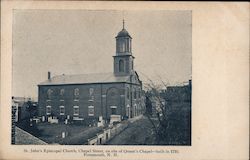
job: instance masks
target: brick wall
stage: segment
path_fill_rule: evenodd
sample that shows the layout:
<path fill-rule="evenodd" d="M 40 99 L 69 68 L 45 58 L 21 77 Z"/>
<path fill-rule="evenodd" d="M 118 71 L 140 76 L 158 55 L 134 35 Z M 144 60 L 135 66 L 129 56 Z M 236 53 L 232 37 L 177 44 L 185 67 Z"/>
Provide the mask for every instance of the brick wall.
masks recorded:
<path fill-rule="evenodd" d="M 130 85 L 123 83 L 112 83 L 108 84 L 79 84 L 69 85 L 39 86 L 39 107 L 38 111 L 40 116 L 46 116 L 46 106 L 51 106 L 51 114 L 58 117 L 64 118 L 68 115 L 73 116 L 73 106 L 79 106 L 79 117 L 86 118 L 94 117 L 92 118 L 97 118 L 102 115 L 104 119 L 109 119 L 111 112 L 110 106 L 116 106 L 116 114 L 122 115 L 122 117 L 126 115 L 126 108 L 127 104 L 134 106 L 135 104 L 139 104 L 139 98 L 134 99 L 133 93 L 134 89 L 140 92 L 140 86 L 136 85 Z M 88 107 L 90 106 L 94 106 L 94 116 L 89 116 L 89 112 Z M 65 115 L 60 115 L 60 106 L 64 106 L 65 110 Z M 75 90 L 77 87 L 79 90 L 79 95 L 75 95 Z M 49 88 L 52 92 L 49 97 L 47 91 L 48 93 Z M 60 95 L 61 89 L 64 89 L 64 94 Z M 90 94 L 90 87 L 93 91 L 92 97 Z M 126 94 L 128 92 L 130 92 L 130 96 L 128 98 Z"/>

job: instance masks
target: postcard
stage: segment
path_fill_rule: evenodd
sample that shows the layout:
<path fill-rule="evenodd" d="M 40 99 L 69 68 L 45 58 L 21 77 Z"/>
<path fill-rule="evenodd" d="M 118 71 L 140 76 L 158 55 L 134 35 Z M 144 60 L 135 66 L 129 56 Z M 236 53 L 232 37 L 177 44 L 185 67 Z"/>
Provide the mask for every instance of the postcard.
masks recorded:
<path fill-rule="evenodd" d="M 249 91 L 249 3 L 244 2 L 224 3 L 173 2 L 93 1 L 1 1 L 1 91 L 0 126 L 1 130 L 0 159 L 183 159 L 220 159 L 224 160 L 233 159 L 249 159 Z"/>

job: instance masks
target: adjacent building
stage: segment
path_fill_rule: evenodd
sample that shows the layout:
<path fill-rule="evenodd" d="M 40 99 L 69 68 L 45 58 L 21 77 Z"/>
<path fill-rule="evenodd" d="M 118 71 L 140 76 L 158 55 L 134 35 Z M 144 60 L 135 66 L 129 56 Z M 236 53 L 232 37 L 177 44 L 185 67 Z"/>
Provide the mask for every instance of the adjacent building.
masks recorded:
<path fill-rule="evenodd" d="M 119 121 L 123 119 L 135 117 L 143 113 L 145 108 L 144 99 L 142 95 L 142 83 L 137 73 L 134 68 L 134 57 L 132 54 L 132 38 L 125 28 L 123 22 L 123 28 L 116 37 L 116 53 L 113 57 L 114 61 L 113 72 L 109 73 L 72 75 L 61 75 L 52 77 L 50 72 L 48 72 L 48 79 L 38 85 L 39 94 L 38 101 L 39 105 L 38 112 L 41 117 L 46 120 L 51 117 L 61 120 L 89 121 L 101 119 L 105 120 L 107 122 Z"/>
<path fill-rule="evenodd" d="M 189 80 L 188 84 L 181 86 L 168 86 L 166 90 L 161 93 L 161 97 L 162 97 L 166 100 L 167 106 L 171 108 L 172 109 L 180 109 L 180 108 L 184 109 L 191 110 L 191 106 L 192 92 L 192 82 L 193 81 Z"/>
<path fill-rule="evenodd" d="M 21 121 L 29 119 L 35 117 L 37 113 L 37 108 L 38 104 L 36 100 L 35 102 L 34 99 L 22 97 L 12 97 L 12 109 L 16 110 L 15 111 L 15 122 L 21 122 Z"/>

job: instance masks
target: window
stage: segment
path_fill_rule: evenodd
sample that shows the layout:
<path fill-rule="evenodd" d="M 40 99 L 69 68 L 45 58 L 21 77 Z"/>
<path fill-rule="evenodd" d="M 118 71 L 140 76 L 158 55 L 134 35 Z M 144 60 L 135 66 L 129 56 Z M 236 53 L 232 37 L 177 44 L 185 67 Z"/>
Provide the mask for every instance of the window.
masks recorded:
<path fill-rule="evenodd" d="M 51 106 L 46 106 L 46 115 L 51 115 Z"/>
<path fill-rule="evenodd" d="M 79 106 L 74 106 L 73 109 L 73 115 L 77 115 L 78 117 L 79 113 Z"/>
<path fill-rule="evenodd" d="M 77 100 L 79 97 L 79 88 L 75 88 L 74 91 L 74 95 Z"/>
<path fill-rule="evenodd" d="M 130 46 L 129 40 L 127 37 L 126 42 L 126 51 L 129 52 L 130 48 L 130 47 L 129 44 Z"/>
<path fill-rule="evenodd" d="M 131 38 L 129 41 L 129 50 L 131 53 Z"/>
<path fill-rule="evenodd" d="M 113 90 L 110 94 L 110 96 L 113 96 L 111 97 L 115 96 L 115 92 Z"/>
<path fill-rule="evenodd" d="M 52 89 L 48 89 L 47 91 L 47 95 L 48 99 L 51 99 L 51 94 L 52 96 L 53 90 Z"/>
<path fill-rule="evenodd" d="M 59 95 L 60 101 L 64 101 L 64 97 L 65 89 L 60 89 L 59 91 Z"/>
<path fill-rule="evenodd" d="M 135 89 L 134 91 L 134 98 L 135 100 L 137 96 L 136 91 Z"/>
<path fill-rule="evenodd" d="M 89 88 L 89 101 L 93 101 L 94 99 L 94 88 Z"/>
<path fill-rule="evenodd" d="M 138 105 L 134 104 L 134 115 L 137 116 L 137 106 Z"/>
<path fill-rule="evenodd" d="M 88 116 L 94 116 L 94 106 L 88 106 Z"/>
<path fill-rule="evenodd" d="M 60 115 L 65 115 L 65 107 L 63 106 L 58 107 L 60 108 Z"/>
<path fill-rule="evenodd" d="M 126 108 L 126 116 L 129 117 L 130 107 L 129 103 Z"/>
<path fill-rule="evenodd" d="M 64 89 L 60 89 L 60 96 L 63 96 L 65 92 L 65 90 Z"/>
<path fill-rule="evenodd" d="M 110 107 L 111 109 L 111 115 L 116 115 L 117 114 L 116 111 L 117 107 L 116 106 L 112 106 Z"/>
<path fill-rule="evenodd" d="M 128 100 L 130 96 L 129 93 L 130 95 L 129 88 L 127 88 L 127 89 L 127 98 Z"/>
<path fill-rule="evenodd" d="M 122 44 L 121 52 L 125 52 L 125 41 L 123 41 Z"/>
<path fill-rule="evenodd" d="M 119 60 L 119 72 L 124 72 L 124 61 L 123 60 Z"/>

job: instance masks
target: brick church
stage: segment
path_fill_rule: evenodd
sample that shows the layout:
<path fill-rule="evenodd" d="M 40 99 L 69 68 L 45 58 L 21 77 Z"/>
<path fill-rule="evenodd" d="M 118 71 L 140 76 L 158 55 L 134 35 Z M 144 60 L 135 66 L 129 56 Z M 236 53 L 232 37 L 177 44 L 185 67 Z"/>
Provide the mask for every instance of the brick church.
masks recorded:
<path fill-rule="evenodd" d="M 109 122 L 119 121 L 137 116 L 143 113 L 145 108 L 144 99 L 142 92 L 142 84 L 137 73 L 134 69 L 134 64 L 133 62 L 135 57 L 132 54 L 132 47 L 131 49 L 132 38 L 124 27 L 124 21 L 123 24 L 123 28 L 116 37 L 116 53 L 113 57 L 114 61 L 113 72 L 109 73 L 91 74 L 69 75 L 61 75 L 52 77 L 49 71 L 48 74 L 48 79 L 38 85 L 38 90 L 39 94 L 38 101 L 39 106 L 38 109 L 39 116 L 43 117 L 44 121 L 52 117 L 59 121 L 63 121 L 66 119 L 73 121 L 91 121 L 101 119 L 108 123 Z"/>

